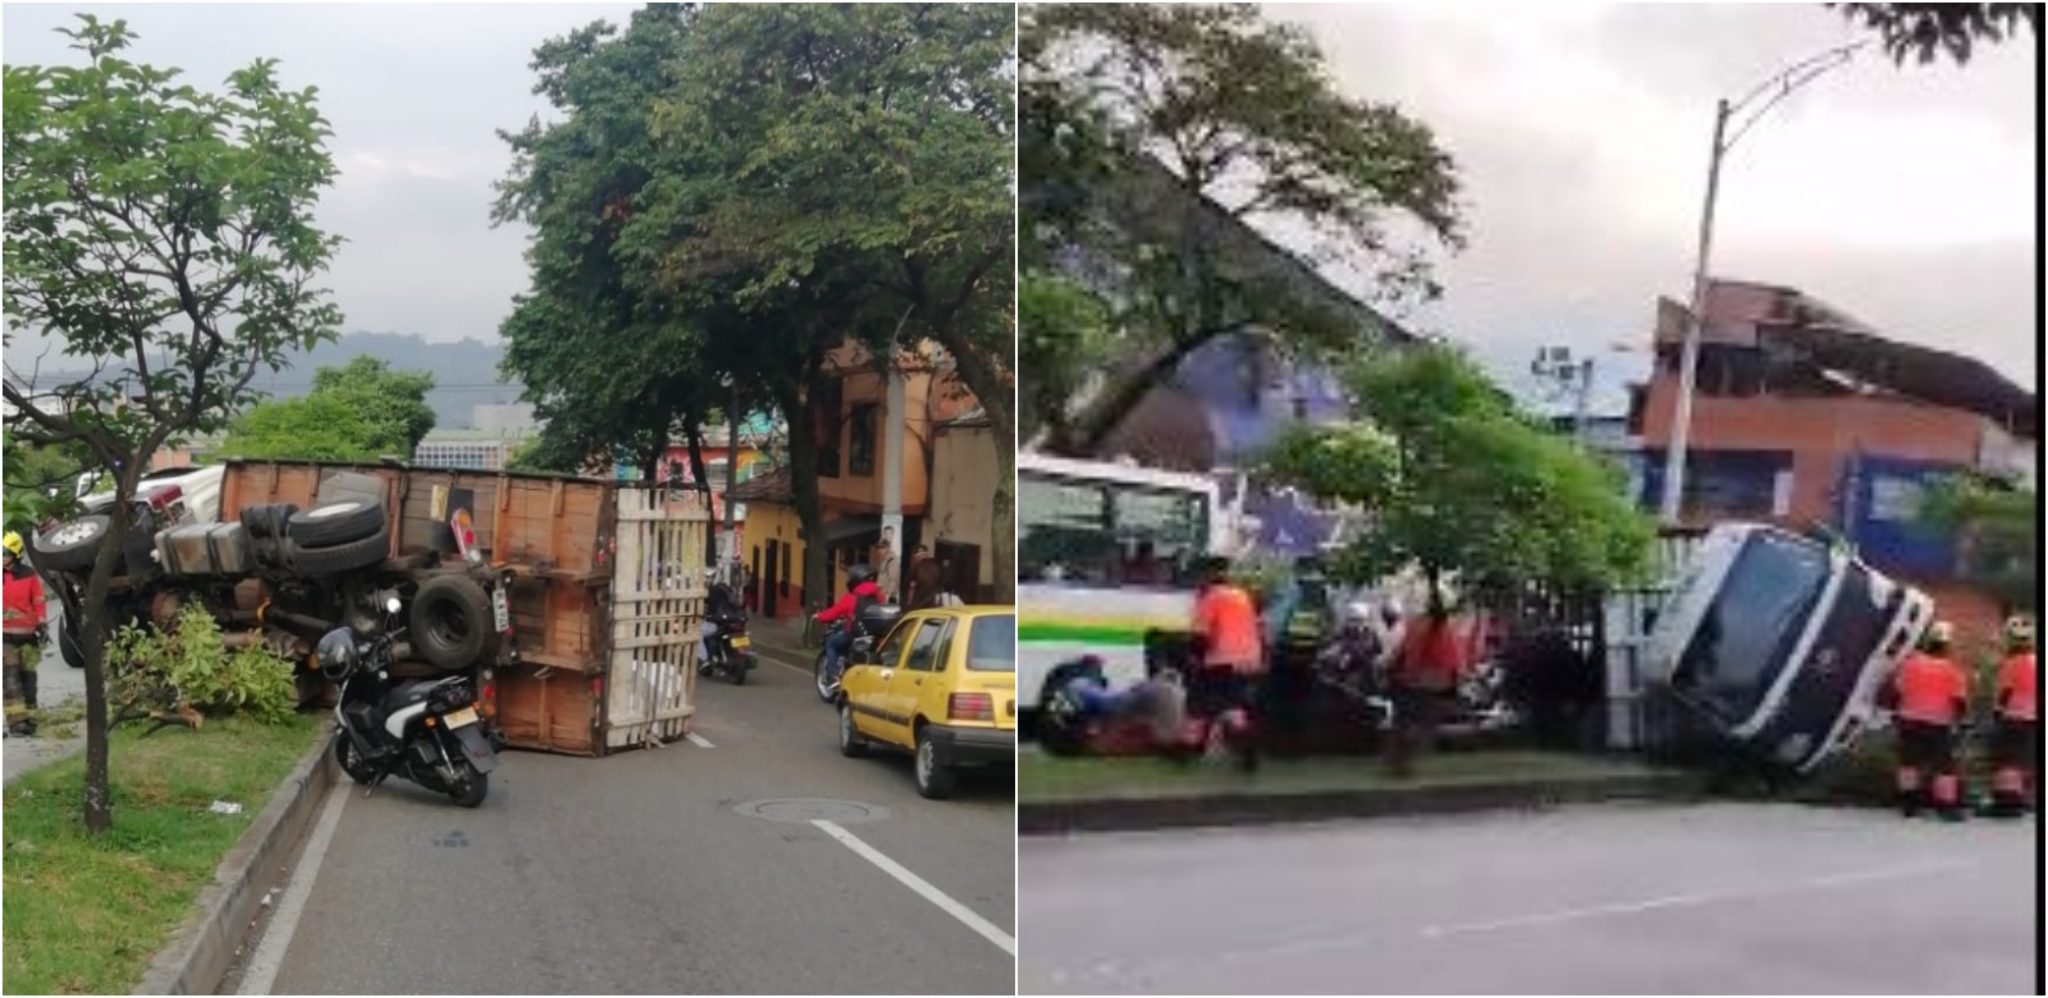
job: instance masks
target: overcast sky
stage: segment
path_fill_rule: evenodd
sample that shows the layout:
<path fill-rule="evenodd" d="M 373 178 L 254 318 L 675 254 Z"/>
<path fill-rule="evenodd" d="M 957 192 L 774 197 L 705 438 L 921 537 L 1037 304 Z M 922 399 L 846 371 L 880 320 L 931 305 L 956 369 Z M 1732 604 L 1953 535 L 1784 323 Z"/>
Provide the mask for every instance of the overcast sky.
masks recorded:
<path fill-rule="evenodd" d="M 1471 236 L 1469 249 L 1443 267 L 1447 297 L 1416 317 L 1421 325 L 1475 346 L 1498 372 L 1525 371 L 1538 344 L 1555 342 L 1598 352 L 1617 341 L 1644 347 L 1658 293 L 1684 299 L 1689 285 L 1715 98 L 1736 98 L 1786 64 L 1864 34 L 1821 5 L 1437 5 L 1269 6 L 1268 14 L 1307 25 L 1327 52 L 1341 89 L 1354 96 L 1392 101 L 1429 123 L 1462 166 Z M 1799 286 L 1895 337 L 1979 356 L 2031 389 L 2037 363 L 2035 231 L 2040 219 L 2034 152 L 2038 137 L 2034 41 L 1982 50 L 1966 67 L 1895 65 L 1875 48 L 1796 93 L 1741 139 L 1724 166 L 1714 260 L 1715 274 Z M 1647 366 L 1640 355 L 1608 355 L 1615 375 Z"/>
<path fill-rule="evenodd" d="M 417 333 L 432 340 L 493 339 L 514 295 L 526 287 L 523 226 L 490 227 L 493 181 L 503 177 L 511 157 L 494 130 L 519 128 L 546 103 L 532 92 L 531 52 L 538 43 L 597 19 L 623 23 L 636 4 L 472 5 L 31 5 L 8 3 L 0 17 L 7 64 L 72 62 L 78 57 L 52 28 L 69 24 L 78 11 L 126 19 L 139 36 L 130 54 L 139 61 L 183 69 L 192 85 L 216 86 L 233 70 L 258 57 L 275 57 L 286 85 L 319 87 L 321 108 L 335 130 L 331 148 L 341 176 L 317 209 L 321 224 L 346 239 L 327 282 L 346 315 L 346 329 Z"/>
<path fill-rule="evenodd" d="M 1314 29 L 1346 92 L 1397 103 L 1430 123 L 1463 167 L 1472 245 L 1445 266 L 1447 300 L 1413 319 L 1475 346 L 1503 375 L 1519 371 L 1542 342 L 1600 351 L 1613 342 L 1645 344 L 1655 296 L 1686 291 L 1714 98 L 1737 95 L 1783 64 L 1859 34 L 1820 5 L 1574 6 L 1429 4 L 1268 8 Z M 1897 337 L 1976 354 L 2031 388 L 2035 369 L 2035 54 L 2030 42 L 1985 50 L 1966 68 L 1895 66 L 1874 50 L 1799 93 L 1741 141 L 1724 174 L 1716 273 L 1798 285 Z M 278 57 L 286 82 L 319 86 L 342 178 L 319 207 L 321 222 L 347 239 L 330 276 L 349 328 L 419 333 L 431 339 L 491 338 L 525 279 L 522 229 L 489 227 L 491 188 L 510 160 L 494 129 L 517 127 L 542 108 L 527 64 L 536 43 L 598 18 L 622 21 L 631 4 L 325 6 L 103 5 L 96 12 L 127 18 L 140 35 L 135 58 L 185 68 L 192 83 L 211 85 L 255 57 Z M 7 4 L 1 22 L 6 63 L 68 61 L 65 40 L 51 31 L 81 7 Z M 1611 354 L 1609 384 L 1643 361 Z"/>

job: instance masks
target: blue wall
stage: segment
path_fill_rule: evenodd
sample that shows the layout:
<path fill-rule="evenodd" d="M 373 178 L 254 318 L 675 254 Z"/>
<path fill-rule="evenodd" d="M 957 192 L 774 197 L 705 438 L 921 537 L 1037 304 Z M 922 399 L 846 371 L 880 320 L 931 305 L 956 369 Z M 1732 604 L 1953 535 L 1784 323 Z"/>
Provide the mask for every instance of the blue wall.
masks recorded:
<path fill-rule="evenodd" d="M 1864 455 L 1846 461 L 1837 484 L 1836 517 L 1863 557 L 1881 570 L 1927 579 L 1946 579 L 1954 576 L 1958 552 L 1954 536 L 1917 522 L 1917 505 L 1926 488 L 1942 477 L 1960 470 L 1956 465 Z"/>

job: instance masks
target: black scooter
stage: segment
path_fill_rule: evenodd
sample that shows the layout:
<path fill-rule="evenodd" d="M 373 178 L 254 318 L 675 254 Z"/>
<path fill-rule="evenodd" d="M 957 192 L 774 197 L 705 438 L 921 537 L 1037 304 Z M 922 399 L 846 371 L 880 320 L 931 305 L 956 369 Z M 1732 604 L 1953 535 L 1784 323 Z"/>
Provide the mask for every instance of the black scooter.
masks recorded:
<path fill-rule="evenodd" d="M 364 642 L 350 629 L 338 628 L 320 641 L 320 668 L 339 684 L 335 749 L 338 765 L 357 783 L 373 789 L 389 776 L 399 775 L 431 791 L 446 794 L 460 807 L 479 806 L 488 794 L 488 774 L 497 767 L 497 759 L 475 707 L 478 698 L 469 678 L 459 675 L 417 680 L 392 680 L 393 645 L 404 635 L 404 629 L 389 630 Z M 394 617 L 400 608 L 394 598 L 389 608 Z"/>
<path fill-rule="evenodd" d="M 751 650 L 751 642 L 746 632 L 747 617 L 743 610 L 727 609 L 707 613 L 704 622 L 710 629 L 703 635 L 704 658 L 699 667 L 700 674 L 718 673 L 736 685 L 745 685 L 747 674 L 756 666 L 756 655 Z"/>

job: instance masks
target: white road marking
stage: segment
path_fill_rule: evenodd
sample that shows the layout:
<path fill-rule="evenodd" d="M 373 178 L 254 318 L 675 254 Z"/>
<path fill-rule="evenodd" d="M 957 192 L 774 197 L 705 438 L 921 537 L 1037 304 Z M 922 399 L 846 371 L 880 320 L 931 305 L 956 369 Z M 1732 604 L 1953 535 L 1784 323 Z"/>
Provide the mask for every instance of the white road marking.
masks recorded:
<path fill-rule="evenodd" d="M 1424 927 L 1421 934 L 1428 938 L 1542 926 L 1580 920 L 1771 897 L 1946 873 L 1977 865 L 1967 861 L 1944 861 L 1913 865 L 1856 871 L 1792 881 L 1772 886 L 1679 894 L 1641 900 L 1556 910 L 1496 920 Z"/>
<path fill-rule="evenodd" d="M 267 931 L 249 960 L 237 992 L 241 995 L 270 995 L 294 935 L 299 920 L 332 839 L 343 809 L 351 795 L 352 780 L 339 779 L 332 787 L 313 831 L 277 905 Z"/>
<path fill-rule="evenodd" d="M 686 733 L 685 737 L 692 744 L 698 747 L 708 749 L 715 747 L 712 742 L 693 731 Z"/>
<path fill-rule="evenodd" d="M 812 823 L 905 885 L 1005 951 L 1014 958 L 1017 952 L 1015 939 L 970 909 L 951 898 L 923 879 L 830 820 L 813 818 Z"/>

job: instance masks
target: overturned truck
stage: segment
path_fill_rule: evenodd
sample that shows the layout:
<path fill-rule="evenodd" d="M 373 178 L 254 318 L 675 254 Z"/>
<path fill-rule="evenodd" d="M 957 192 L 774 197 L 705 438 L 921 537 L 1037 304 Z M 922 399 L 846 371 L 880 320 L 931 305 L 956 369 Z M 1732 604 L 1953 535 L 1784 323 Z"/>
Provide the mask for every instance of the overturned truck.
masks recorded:
<path fill-rule="evenodd" d="M 649 489 L 593 478 L 373 464 L 231 460 L 220 466 L 146 480 L 139 490 L 128 536 L 111 540 L 105 497 L 87 500 L 83 515 L 35 533 L 31 558 L 64 608 L 58 636 L 65 658 L 80 661 L 78 623 L 87 613 L 106 612 L 110 625 L 166 626 L 188 605 L 202 605 L 239 641 L 260 641 L 298 665 L 302 682 L 319 682 L 311 651 L 323 633 L 343 625 L 372 636 L 385 626 L 387 600 L 398 598 L 408 634 L 397 648 L 400 669 L 421 674 L 470 673 L 483 693 L 482 713 L 511 746 L 589 756 L 684 736 L 693 716 L 709 535 L 709 499 L 702 491 Z M 85 582 L 101 544 L 118 542 L 117 574 L 103 609 L 83 606 Z"/>

